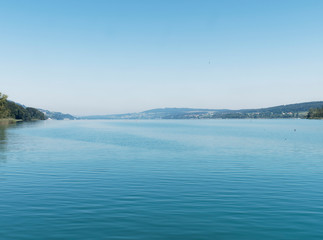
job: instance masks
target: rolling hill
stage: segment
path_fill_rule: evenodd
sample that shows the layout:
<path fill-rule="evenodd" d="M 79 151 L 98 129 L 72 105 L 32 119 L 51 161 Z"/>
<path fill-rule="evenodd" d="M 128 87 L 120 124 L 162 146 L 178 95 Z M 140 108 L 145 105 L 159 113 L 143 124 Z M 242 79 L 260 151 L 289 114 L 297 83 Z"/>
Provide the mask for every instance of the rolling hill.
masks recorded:
<path fill-rule="evenodd" d="M 225 119 L 238 118 L 306 118 L 307 115 L 310 109 L 314 109 L 319 108 L 323 106 L 323 101 L 317 101 L 313 102 L 297 103 L 295 104 L 283 105 L 266 108 L 252 109 L 242 109 L 238 110 L 222 109 L 211 109 L 189 108 L 161 108 L 153 109 L 137 113 L 118 114 L 112 115 L 100 115 L 80 117 L 80 119 L 208 119 L 221 118 Z"/>

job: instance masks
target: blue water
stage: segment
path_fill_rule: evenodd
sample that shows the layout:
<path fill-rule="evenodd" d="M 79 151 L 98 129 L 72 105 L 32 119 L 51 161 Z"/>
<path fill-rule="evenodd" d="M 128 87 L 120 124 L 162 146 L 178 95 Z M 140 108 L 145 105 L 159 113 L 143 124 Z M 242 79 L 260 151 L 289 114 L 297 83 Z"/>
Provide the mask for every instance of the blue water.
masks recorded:
<path fill-rule="evenodd" d="M 323 239 L 323 121 L 297 120 L 158 120 L 152 121 L 45 121 L 19 124 L 8 127 L 0 127 L 0 239 L 141 239 L 183 239 L 187 240 L 212 239 L 307 239 Z"/>

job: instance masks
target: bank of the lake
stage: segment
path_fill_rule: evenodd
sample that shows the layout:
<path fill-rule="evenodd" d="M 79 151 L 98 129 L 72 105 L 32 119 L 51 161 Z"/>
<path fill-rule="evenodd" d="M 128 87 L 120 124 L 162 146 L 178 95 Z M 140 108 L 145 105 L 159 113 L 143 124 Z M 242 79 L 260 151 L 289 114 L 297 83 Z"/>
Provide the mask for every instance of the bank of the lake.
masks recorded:
<path fill-rule="evenodd" d="M 10 118 L 6 118 L 4 119 L 0 119 L 0 125 L 2 125 L 15 124 L 17 122 L 23 121 L 21 120 Z"/>

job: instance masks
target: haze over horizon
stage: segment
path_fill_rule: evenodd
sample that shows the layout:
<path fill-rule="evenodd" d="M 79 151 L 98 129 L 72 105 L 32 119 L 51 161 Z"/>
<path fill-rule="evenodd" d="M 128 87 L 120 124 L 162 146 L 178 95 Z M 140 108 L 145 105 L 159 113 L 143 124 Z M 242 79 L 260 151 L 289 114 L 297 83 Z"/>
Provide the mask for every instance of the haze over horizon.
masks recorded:
<path fill-rule="evenodd" d="M 43 1 L 37 0 L 26 1 L 0 1 L 0 25 L 1 29 L 0 48 L 0 91 L 8 95 L 11 100 L 29 106 L 78 115 L 98 115 L 137 112 L 155 108 L 174 107 L 229 109 L 260 108 L 288 104 L 322 100 L 323 78 L 323 31 L 323 1 L 316 0 L 302 1 L 298 0 L 274 1 L 239 0 L 219 1 L 170 0 L 160 1 L 105 1 L 101 0 L 87 1 Z"/>

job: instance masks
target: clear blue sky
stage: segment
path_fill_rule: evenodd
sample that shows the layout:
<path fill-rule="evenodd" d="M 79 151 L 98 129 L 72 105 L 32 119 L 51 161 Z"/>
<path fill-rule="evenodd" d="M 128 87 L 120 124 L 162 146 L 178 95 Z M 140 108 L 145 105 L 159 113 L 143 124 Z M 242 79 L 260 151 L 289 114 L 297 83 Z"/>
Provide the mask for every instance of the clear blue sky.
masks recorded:
<path fill-rule="evenodd" d="M 323 100 L 323 0 L 272 0 L 268 1 L 254 0 L 224 0 L 220 1 L 212 0 L 117 0 L 113 1 L 105 0 L 76 0 L 34 1 L 0 0 L 0 91 L 8 94 L 10 99 L 31 106 L 80 115 L 134 112 L 160 107 L 232 108 L 232 109 L 261 107 L 307 101 Z"/>

